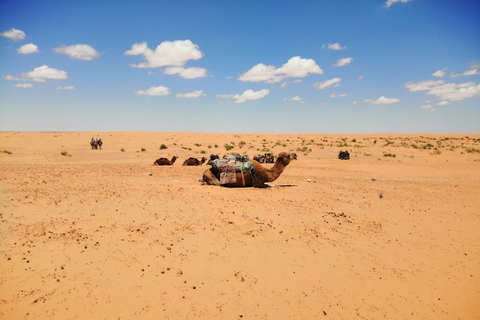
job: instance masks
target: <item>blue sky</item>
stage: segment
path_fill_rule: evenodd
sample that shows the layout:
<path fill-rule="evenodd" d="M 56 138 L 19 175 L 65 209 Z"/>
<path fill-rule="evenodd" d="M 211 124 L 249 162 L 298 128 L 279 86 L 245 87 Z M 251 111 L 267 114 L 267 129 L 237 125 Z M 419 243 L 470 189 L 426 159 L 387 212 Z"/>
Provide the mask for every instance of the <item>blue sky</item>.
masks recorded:
<path fill-rule="evenodd" d="M 480 133 L 480 1 L 420 0 L 266 1 L 44 1 L 5 0 L 0 3 L 0 131 L 171 131 L 237 133 Z"/>

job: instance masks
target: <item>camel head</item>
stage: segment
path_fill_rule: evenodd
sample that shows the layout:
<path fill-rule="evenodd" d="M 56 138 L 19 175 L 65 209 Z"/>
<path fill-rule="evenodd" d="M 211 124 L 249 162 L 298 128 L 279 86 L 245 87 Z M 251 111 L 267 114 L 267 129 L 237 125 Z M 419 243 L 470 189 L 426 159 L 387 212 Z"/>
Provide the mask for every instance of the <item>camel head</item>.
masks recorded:
<path fill-rule="evenodd" d="M 281 164 L 285 166 L 289 164 L 291 160 L 296 160 L 297 158 L 297 157 L 296 153 L 289 153 L 283 152 L 279 154 L 278 154 L 277 158 L 275 162 Z"/>

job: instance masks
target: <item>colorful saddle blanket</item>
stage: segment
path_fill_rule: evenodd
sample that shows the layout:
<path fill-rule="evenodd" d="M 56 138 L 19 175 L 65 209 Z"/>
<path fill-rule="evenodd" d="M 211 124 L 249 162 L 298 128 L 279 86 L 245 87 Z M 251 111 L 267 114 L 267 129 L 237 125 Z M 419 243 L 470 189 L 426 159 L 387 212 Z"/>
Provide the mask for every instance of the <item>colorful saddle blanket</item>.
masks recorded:
<path fill-rule="evenodd" d="M 212 162 L 212 169 L 219 180 L 221 185 L 226 184 L 232 183 L 236 183 L 236 172 L 247 173 L 253 173 L 255 168 L 254 169 L 253 163 L 249 160 L 248 156 L 239 156 L 233 155 L 221 159 L 217 159 Z"/>

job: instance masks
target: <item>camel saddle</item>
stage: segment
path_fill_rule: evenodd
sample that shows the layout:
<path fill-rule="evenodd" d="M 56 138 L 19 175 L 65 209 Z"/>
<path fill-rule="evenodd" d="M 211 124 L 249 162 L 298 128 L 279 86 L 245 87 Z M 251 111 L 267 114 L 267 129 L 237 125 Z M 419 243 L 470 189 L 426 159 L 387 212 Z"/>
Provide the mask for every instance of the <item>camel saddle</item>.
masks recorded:
<path fill-rule="evenodd" d="M 242 156 L 238 155 L 233 155 L 221 159 L 217 159 L 212 162 L 212 172 L 216 175 L 219 180 L 221 185 L 226 184 L 232 183 L 236 183 L 236 172 L 244 173 L 248 173 L 253 174 L 255 169 L 252 163 L 247 155 Z"/>

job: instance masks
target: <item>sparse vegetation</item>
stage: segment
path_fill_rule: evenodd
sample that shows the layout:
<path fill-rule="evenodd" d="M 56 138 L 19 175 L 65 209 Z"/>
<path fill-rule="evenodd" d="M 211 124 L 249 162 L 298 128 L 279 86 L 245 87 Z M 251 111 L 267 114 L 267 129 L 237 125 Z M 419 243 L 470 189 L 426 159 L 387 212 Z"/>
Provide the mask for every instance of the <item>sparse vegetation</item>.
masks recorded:
<path fill-rule="evenodd" d="M 3 150 L 2 153 L 11 154 L 13 153 L 7 150 Z"/>
<path fill-rule="evenodd" d="M 164 144 L 163 144 L 161 145 L 160 145 L 159 149 L 162 150 L 169 148 Z"/>
<path fill-rule="evenodd" d="M 382 155 L 385 157 L 394 157 L 395 159 L 396 155 L 397 154 L 386 153 Z"/>
<path fill-rule="evenodd" d="M 68 156 L 68 152 L 66 151 L 62 151 L 61 154 L 63 156 Z"/>
<path fill-rule="evenodd" d="M 123 148 L 121 148 L 121 152 L 125 152 L 125 149 Z"/>
<path fill-rule="evenodd" d="M 225 144 L 224 146 L 227 151 L 229 151 L 235 147 L 233 145 Z"/>
<path fill-rule="evenodd" d="M 141 148 L 141 151 L 144 152 L 147 150 L 145 148 Z"/>

